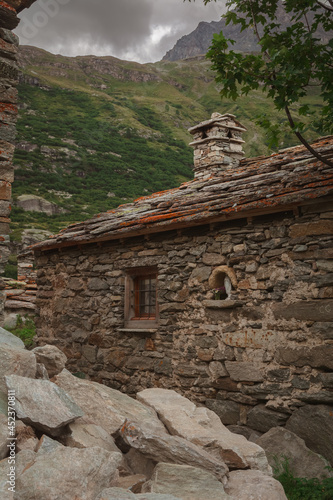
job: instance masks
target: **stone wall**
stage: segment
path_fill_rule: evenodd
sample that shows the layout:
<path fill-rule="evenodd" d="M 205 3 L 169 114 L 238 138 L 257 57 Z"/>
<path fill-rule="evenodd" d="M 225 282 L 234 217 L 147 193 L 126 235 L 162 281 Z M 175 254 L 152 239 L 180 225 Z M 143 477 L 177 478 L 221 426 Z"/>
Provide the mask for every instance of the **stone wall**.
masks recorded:
<path fill-rule="evenodd" d="M 19 21 L 16 12 L 10 1 L 7 3 L 1 2 L 0 9 L 0 121 L 0 324 L 2 324 L 3 318 L 3 307 L 4 297 L 2 292 L 4 285 L 1 278 L 10 252 L 7 246 L 9 241 L 9 221 L 11 190 L 11 184 L 13 181 L 13 169 L 12 160 L 14 151 L 15 129 L 17 110 L 17 93 L 16 86 L 18 74 L 18 70 L 16 62 L 18 42 L 18 38 L 10 31 L 17 26 Z"/>
<path fill-rule="evenodd" d="M 52 250 L 37 255 L 38 279 L 37 306 L 40 310 L 38 325 L 39 344 L 51 343 L 61 348 L 69 358 L 68 367 L 72 372 L 84 372 L 88 377 L 130 394 L 152 386 L 175 389 L 194 401 L 205 404 L 219 413 L 225 424 L 248 426 L 263 432 L 275 425 L 283 425 L 294 410 L 306 404 L 333 404 L 333 199 L 288 212 L 191 229 L 116 242 L 92 244 L 79 248 Z M 159 328 L 155 333 L 124 331 L 124 270 L 138 266 L 158 266 Z M 213 300 L 212 281 L 216 268 L 228 275 L 233 286 L 227 300 Z"/>
<path fill-rule="evenodd" d="M 0 324 L 2 324 L 3 318 L 3 293 L 4 285 L 1 278 L 10 252 L 7 246 L 9 241 L 9 222 L 11 191 L 11 184 L 14 179 L 14 174 L 12 161 L 14 152 L 14 143 L 16 132 L 17 104 L 17 92 L 16 87 L 18 75 L 17 59 L 18 37 L 11 32 L 18 25 L 19 21 L 16 9 L 20 10 L 26 6 L 29 6 L 32 2 L 25 2 L 18 0 L 8 0 L 5 2 L 0 2 Z"/>

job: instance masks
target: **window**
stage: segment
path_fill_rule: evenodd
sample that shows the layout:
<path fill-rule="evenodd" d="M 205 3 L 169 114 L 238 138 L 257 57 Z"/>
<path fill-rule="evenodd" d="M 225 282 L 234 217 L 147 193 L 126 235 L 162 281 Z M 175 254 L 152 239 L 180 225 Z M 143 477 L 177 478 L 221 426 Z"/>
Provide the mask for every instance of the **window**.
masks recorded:
<path fill-rule="evenodd" d="M 126 278 L 125 313 L 125 327 L 137 329 L 152 328 L 156 327 L 158 323 L 157 290 L 157 268 L 134 268 L 128 270 Z"/>

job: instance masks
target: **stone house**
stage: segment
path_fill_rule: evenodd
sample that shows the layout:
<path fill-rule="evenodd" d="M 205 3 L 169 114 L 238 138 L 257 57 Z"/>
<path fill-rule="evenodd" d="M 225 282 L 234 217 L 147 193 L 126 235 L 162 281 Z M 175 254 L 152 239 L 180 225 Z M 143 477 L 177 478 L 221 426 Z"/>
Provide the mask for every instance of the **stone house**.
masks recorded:
<path fill-rule="evenodd" d="M 130 394 L 149 387 L 171 388 L 216 411 L 226 424 L 246 426 L 263 432 L 275 425 L 283 425 L 305 407 L 320 408 L 331 416 L 333 405 L 333 169 L 312 157 L 303 146 L 293 147 L 267 157 L 245 159 L 242 150 L 244 128 L 233 116 L 214 113 L 210 119 L 192 128 L 194 153 L 194 179 L 175 189 L 153 194 L 83 222 L 72 225 L 53 238 L 34 246 L 37 268 L 38 344 L 56 344 L 68 356 L 68 369 Z M 333 136 L 320 138 L 313 146 L 328 158 L 333 158 Z"/>

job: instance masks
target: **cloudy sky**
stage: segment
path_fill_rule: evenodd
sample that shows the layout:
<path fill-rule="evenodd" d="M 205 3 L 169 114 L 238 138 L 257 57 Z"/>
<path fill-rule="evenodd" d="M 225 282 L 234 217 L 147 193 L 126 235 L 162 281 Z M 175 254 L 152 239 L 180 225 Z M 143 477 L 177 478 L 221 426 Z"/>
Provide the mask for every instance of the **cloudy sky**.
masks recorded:
<path fill-rule="evenodd" d="M 98 55 L 111 55 L 122 59 L 140 62 L 154 62 L 160 60 L 167 51 L 172 48 L 175 43 L 180 37 L 193 31 L 200 21 L 218 21 L 223 11 L 225 0 L 218 0 L 205 6 L 202 0 L 191 2 L 180 0 L 38 0 L 33 6 L 20 14 L 21 22 L 16 32 L 20 37 L 21 44 L 34 45 L 56 54 L 61 54 L 70 56 L 91 54 Z"/>

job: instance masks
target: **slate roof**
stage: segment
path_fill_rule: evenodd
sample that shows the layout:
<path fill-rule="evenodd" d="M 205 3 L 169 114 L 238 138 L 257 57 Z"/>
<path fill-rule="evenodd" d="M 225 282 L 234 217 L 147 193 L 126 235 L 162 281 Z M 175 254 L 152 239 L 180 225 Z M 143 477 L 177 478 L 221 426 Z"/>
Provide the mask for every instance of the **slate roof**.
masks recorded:
<path fill-rule="evenodd" d="M 178 188 L 160 192 L 138 199 L 133 202 L 101 214 L 83 222 L 72 224 L 57 235 L 32 247 L 35 251 L 128 237 L 217 222 L 289 209 L 310 200 L 316 199 L 333 193 L 333 169 L 315 158 L 302 145 L 280 151 L 270 156 L 242 159 L 238 168 L 230 167 L 204 180 L 195 179 L 183 184 Z M 327 158 L 333 159 L 333 135 L 318 139 L 312 146 Z"/>
<path fill-rule="evenodd" d="M 19 13 L 23 10 L 30 7 L 36 0 L 22 0 L 20 1 L 19 1 L 17 6 L 16 7 L 16 11 Z"/>

